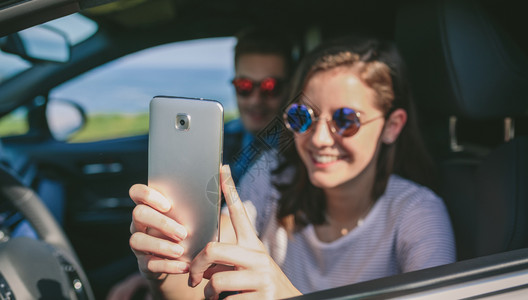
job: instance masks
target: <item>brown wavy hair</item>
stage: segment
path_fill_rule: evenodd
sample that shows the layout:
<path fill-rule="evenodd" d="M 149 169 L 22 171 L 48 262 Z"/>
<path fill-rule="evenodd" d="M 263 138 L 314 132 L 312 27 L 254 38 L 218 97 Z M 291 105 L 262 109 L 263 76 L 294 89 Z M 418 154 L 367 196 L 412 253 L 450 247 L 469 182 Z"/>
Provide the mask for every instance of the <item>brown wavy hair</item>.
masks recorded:
<path fill-rule="evenodd" d="M 297 99 L 311 77 L 318 72 L 339 67 L 353 67 L 359 71 L 359 77 L 377 93 L 377 107 L 385 113 L 386 119 L 395 109 L 402 108 L 408 113 L 407 122 L 396 141 L 391 144 L 382 143 L 377 159 L 375 179 L 371 194 L 375 202 L 385 191 L 389 177 L 393 173 L 434 189 L 434 180 L 433 163 L 425 148 L 417 126 L 417 118 L 406 75 L 404 63 L 393 42 L 372 37 L 350 36 L 325 42 L 306 55 L 301 61 L 292 80 L 290 99 Z M 295 148 L 291 146 L 286 148 L 279 167 L 272 173 L 279 175 L 290 167 L 294 167 L 293 179 L 287 183 L 276 181 L 275 185 L 281 193 L 277 214 L 278 221 L 290 232 L 301 229 L 309 224 L 323 224 L 325 220 L 326 203 L 323 190 L 314 186 L 310 181 L 306 169 Z M 282 141 L 291 141 L 294 137 L 287 131 L 288 137 L 282 137 Z"/>

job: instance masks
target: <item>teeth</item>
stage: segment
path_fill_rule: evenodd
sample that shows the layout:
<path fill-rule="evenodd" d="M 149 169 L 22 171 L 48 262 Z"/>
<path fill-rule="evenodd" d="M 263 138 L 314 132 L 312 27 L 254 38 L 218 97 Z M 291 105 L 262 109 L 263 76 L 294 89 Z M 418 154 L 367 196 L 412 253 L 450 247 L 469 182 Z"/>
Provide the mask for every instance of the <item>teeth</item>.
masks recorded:
<path fill-rule="evenodd" d="M 322 163 L 324 164 L 333 162 L 338 160 L 338 158 L 337 156 L 319 155 L 313 155 L 314 160 L 318 163 Z"/>

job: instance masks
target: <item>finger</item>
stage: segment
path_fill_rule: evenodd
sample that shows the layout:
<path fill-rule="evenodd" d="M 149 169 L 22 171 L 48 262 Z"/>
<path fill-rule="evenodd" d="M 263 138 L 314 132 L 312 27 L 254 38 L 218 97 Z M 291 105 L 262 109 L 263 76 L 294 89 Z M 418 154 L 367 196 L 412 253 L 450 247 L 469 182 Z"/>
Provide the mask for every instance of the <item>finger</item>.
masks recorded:
<path fill-rule="evenodd" d="M 144 274 L 147 279 L 158 279 L 162 278 L 168 274 L 182 274 L 188 272 L 189 268 L 189 264 L 185 262 L 173 260 L 165 259 L 151 255 L 145 255 L 140 261 L 138 258 L 138 266 L 140 271 Z"/>
<path fill-rule="evenodd" d="M 260 242 L 253 228 L 253 226 L 246 213 L 244 206 L 240 200 L 239 196 L 232 178 L 229 165 L 223 165 L 221 174 L 222 190 L 226 199 L 226 202 L 228 206 L 230 217 L 239 244 L 246 247 L 256 248 L 255 242 L 259 243 Z"/>
<path fill-rule="evenodd" d="M 268 260 L 264 259 L 261 252 L 236 245 L 213 242 L 210 242 L 194 259 L 192 262 L 189 270 L 190 274 L 189 280 L 190 286 L 194 287 L 200 283 L 204 277 L 204 274 L 213 264 L 233 266 L 238 269 L 246 269 L 250 268 L 258 269 L 263 266 L 259 264 L 264 263 Z"/>
<path fill-rule="evenodd" d="M 137 208 L 139 206 L 136 206 L 133 211 L 132 216 L 132 221 L 130 227 L 130 233 L 133 234 L 137 232 L 142 232 L 146 233 L 147 231 L 147 226 L 145 222 L 143 221 L 136 221 L 134 216 L 134 212 Z"/>
<path fill-rule="evenodd" d="M 133 221 L 131 225 L 131 233 L 140 232 L 147 233 L 147 228 L 158 230 L 166 236 L 177 241 L 180 241 L 186 238 L 187 234 L 186 228 L 171 218 L 148 206 L 140 204 L 135 207 L 133 211 Z"/>
<path fill-rule="evenodd" d="M 168 259 L 166 264 L 172 264 L 172 267 L 168 267 L 164 268 L 163 266 L 156 266 L 155 271 L 149 269 L 148 267 L 149 261 L 157 259 L 161 259 L 166 260 L 163 258 L 156 258 L 155 256 L 139 251 L 132 250 L 137 259 L 138 268 L 143 277 L 147 279 L 152 279 L 157 280 L 165 278 L 169 274 L 167 273 L 171 268 L 173 271 L 178 269 L 178 266 L 182 270 L 181 273 L 188 272 L 188 264 L 184 262 L 179 261 L 175 261 L 175 263 L 171 263 Z"/>
<path fill-rule="evenodd" d="M 234 268 L 233 266 L 221 265 L 217 265 L 215 264 L 208 268 L 204 273 L 203 277 L 207 279 L 210 279 L 212 275 L 213 275 L 218 272 L 232 271 Z"/>
<path fill-rule="evenodd" d="M 245 270 L 241 271 L 230 271 L 215 273 L 211 278 L 209 282 L 204 289 L 204 294 L 206 299 L 212 298 L 216 299 L 221 292 L 238 291 L 255 291 L 258 287 L 267 286 L 269 285 L 260 273 L 256 271 Z"/>
<path fill-rule="evenodd" d="M 130 225 L 130 233 L 132 234 L 138 231 L 134 222 L 133 220 Z M 146 229 L 145 230 L 146 232 Z"/>
<path fill-rule="evenodd" d="M 181 257 L 184 252 L 184 248 L 180 245 L 164 239 L 151 236 L 141 232 L 135 232 L 130 238 L 129 243 L 134 252 L 138 252 L 149 253 L 160 257 L 177 259 L 177 258 Z"/>
<path fill-rule="evenodd" d="M 129 194 L 132 200 L 137 204 L 144 204 L 153 207 L 153 208 L 162 212 L 168 212 L 171 208 L 171 202 L 166 198 L 158 191 L 152 188 L 142 184 L 135 184 L 129 189 Z"/>

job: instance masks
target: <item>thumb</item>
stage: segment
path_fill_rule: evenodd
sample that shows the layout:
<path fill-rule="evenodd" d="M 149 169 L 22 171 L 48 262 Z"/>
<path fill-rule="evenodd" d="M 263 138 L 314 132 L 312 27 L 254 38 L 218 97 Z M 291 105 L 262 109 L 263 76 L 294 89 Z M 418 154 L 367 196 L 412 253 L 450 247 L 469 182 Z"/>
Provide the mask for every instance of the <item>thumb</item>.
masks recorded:
<path fill-rule="evenodd" d="M 239 245 L 252 248 L 259 247 L 256 245 L 260 245 L 260 241 L 256 235 L 252 224 L 247 215 L 245 208 L 240 199 L 231 175 L 231 171 L 229 165 L 222 165 L 221 180 L 222 190 L 224 194 L 228 208 L 231 220 L 237 239 Z"/>

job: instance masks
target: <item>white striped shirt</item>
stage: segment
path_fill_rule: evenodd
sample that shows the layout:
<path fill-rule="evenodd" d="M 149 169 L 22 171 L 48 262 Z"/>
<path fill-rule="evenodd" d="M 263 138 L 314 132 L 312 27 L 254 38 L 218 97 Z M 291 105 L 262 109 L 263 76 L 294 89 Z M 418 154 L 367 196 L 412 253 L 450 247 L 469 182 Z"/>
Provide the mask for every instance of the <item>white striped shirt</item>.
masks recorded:
<path fill-rule="evenodd" d="M 430 190 L 413 182 L 395 175 L 390 177 L 385 193 L 378 199 L 361 226 L 352 230 L 346 235 L 330 243 L 321 242 L 316 236 L 313 225 L 309 225 L 289 238 L 284 229 L 278 223 L 276 217 L 277 202 L 281 195 L 272 184 L 270 171 L 277 162 L 269 162 L 270 156 L 266 155 L 259 160 L 242 180 L 239 188 L 240 196 L 261 240 L 266 246 L 270 254 L 297 289 L 304 293 L 331 288 L 454 262 L 456 254 L 452 229 L 449 217 L 443 201 Z M 262 161 L 266 161 L 267 165 L 262 168 Z"/>

